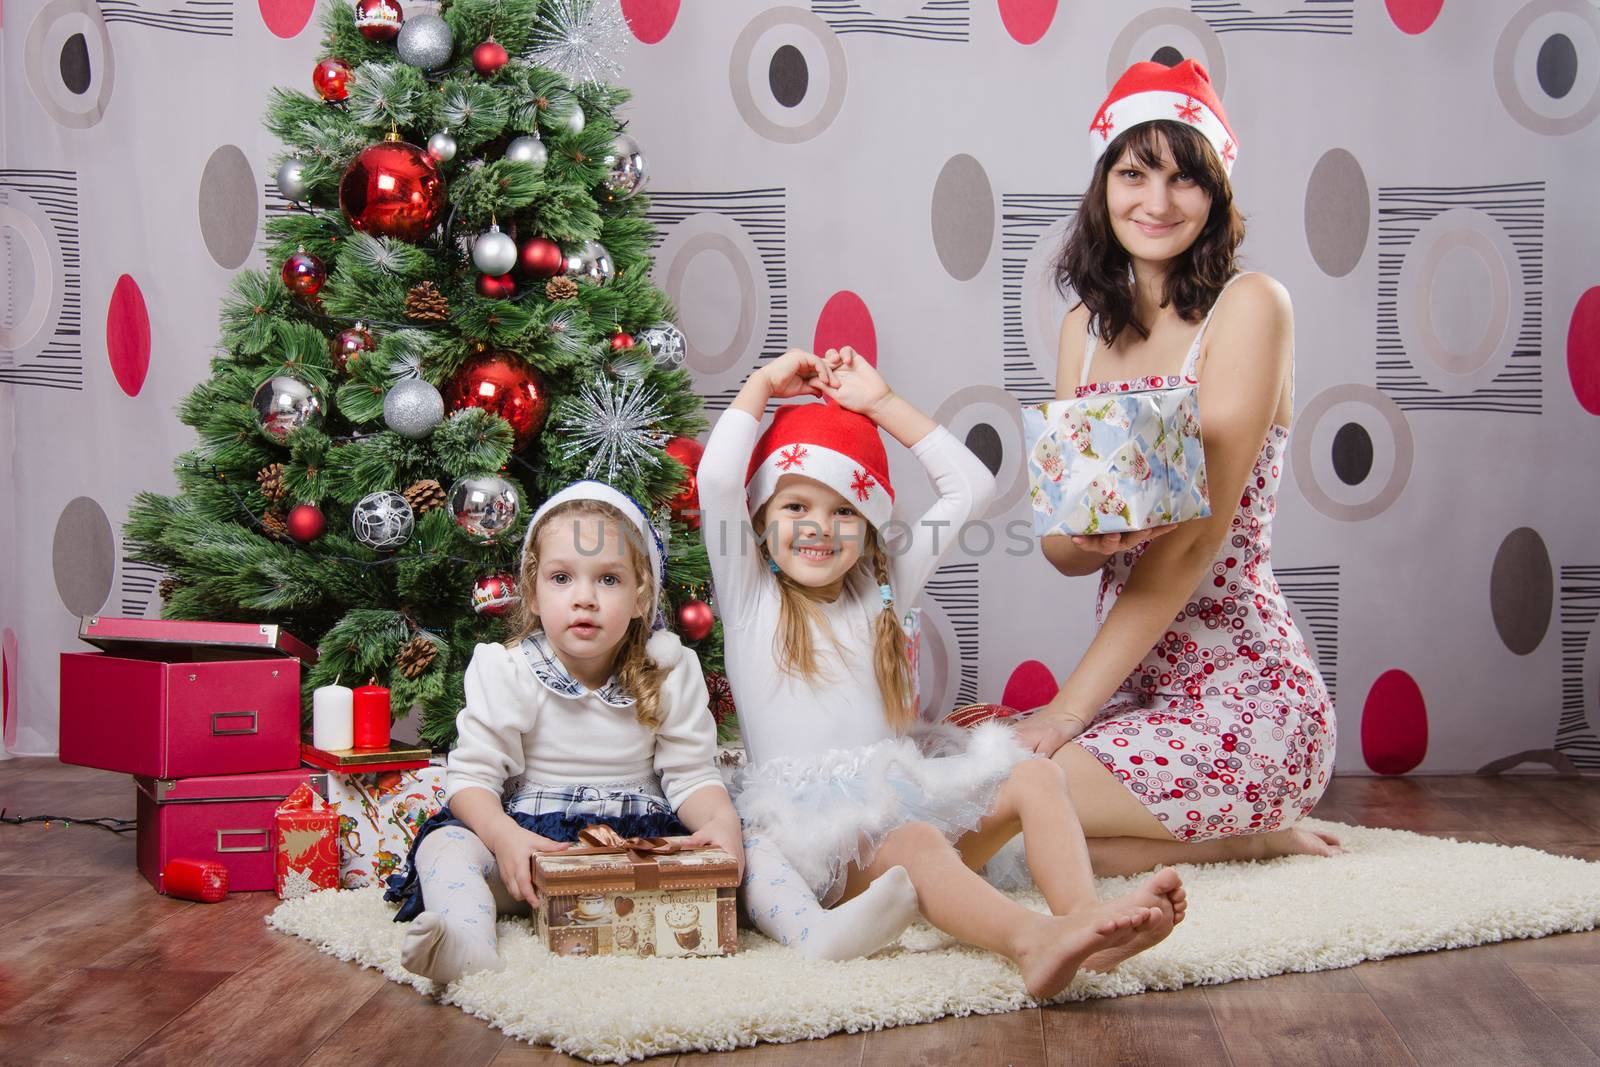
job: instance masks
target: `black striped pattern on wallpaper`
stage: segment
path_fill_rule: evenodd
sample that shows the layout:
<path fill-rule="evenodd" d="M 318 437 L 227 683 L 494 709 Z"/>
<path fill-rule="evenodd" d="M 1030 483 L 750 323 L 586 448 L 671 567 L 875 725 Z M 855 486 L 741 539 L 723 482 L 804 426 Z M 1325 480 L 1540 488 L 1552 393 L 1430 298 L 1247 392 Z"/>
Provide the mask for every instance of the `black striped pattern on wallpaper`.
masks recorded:
<path fill-rule="evenodd" d="M 870 34 L 928 41 L 965 42 L 970 39 L 970 0 L 928 0 L 917 13 L 897 18 L 885 18 L 870 10 L 870 0 L 865 7 L 860 0 L 812 0 L 811 10 L 837 34 Z"/>
<path fill-rule="evenodd" d="M 134 0 L 97 0 L 104 22 L 108 24 L 124 23 L 165 31 L 215 37 L 232 37 L 234 30 L 234 0 L 185 0 L 176 6 L 168 7 L 139 3 Z"/>
<path fill-rule="evenodd" d="M 979 564 L 975 562 L 947 563 L 940 567 L 925 587 L 926 594 L 931 597 L 948 620 L 956 636 L 957 648 L 948 669 L 957 677 L 955 706 L 976 702 L 979 652 L 980 603 Z M 956 531 L 942 531 L 941 536 L 957 536 Z M 952 708 L 934 709 L 941 716 Z"/>
<path fill-rule="evenodd" d="M 31 263 L 25 267 L 35 278 L 53 274 L 53 283 L 61 286 L 62 298 L 56 320 L 42 327 L 43 345 L 36 354 L 19 358 L 19 353 L 0 348 L 0 383 L 81 391 L 84 384 L 82 286 L 77 177 L 74 171 L 34 169 L 0 169 L 0 204 L 16 207 L 20 201 L 29 200 L 47 217 L 60 250 L 61 264 Z M 23 269 L 16 237 L 8 228 L 0 228 L 0 239 L 8 272 Z M 0 309 L 5 327 L 12 328 L 23 311 L 15 306 L 16 286 L 8 286 L 6 302 Z M 26 344 L 30 351 L 36 347 L 37 337 Z"/>
<path fill-rule="evenodd" d="M 1029 259 L 1042 236 L 1051 226 L 1074 213 L 1082 199 L 1081 194 L 1016 193 L 1002 195 L 1002 344 L 1004 389 L 1024 404 L 1048 402 L 1054 398 L 1054 382 L 1042 379 L 1029 352 L 1027 333 L 1023 320 L 1023 287 Z"/>
<path fill-rule="evenodd" d="M 1308 631 L 1314 648 L 1317 667 L 1324 680 L 1330 699 L 1337 699 L 1337 680 L 1340 598 L 1340 565 L 1313 565 L 1292 567 L 1274 567 L 1273 572 L 1281 591 L 1289 602 L 1293 617 L 1304 633 Z"/>
<path fill-rule="evenodd" d="M 1191 0 L 1191 11 L 1219 35 L 1232 32 L 1266 32 L 1348 36 L 1354 33 L 1354 0 L 1305 0 L 1295 9 L 1285 12 L 1259 13 L 1245 0 Z"/>
<path fill-rule="evenodd" d="M 1556 748 L 1582 769 L 1600 768 L 1600 741 L 1589 715 L 1600 698 L 1600 678 L 1585 677 L 1585 666 L 1590 644 L 1594 640 L 1600 615 L 1600 565 L 1569 565 L 1560 568 L 1559 582 L 1561 665 L 1561 713 L 1556 738 Z"/>

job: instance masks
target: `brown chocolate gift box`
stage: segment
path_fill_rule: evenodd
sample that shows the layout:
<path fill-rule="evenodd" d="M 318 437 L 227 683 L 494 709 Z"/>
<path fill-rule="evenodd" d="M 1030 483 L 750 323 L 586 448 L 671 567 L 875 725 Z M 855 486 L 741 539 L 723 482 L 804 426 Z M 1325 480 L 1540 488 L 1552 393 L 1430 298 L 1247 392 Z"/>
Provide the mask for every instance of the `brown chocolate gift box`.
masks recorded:
<path fill-rule="evenodd" d="M 685 838 L 623 838 L 608 827 L 599 825 L 582 830 L 577 847 L 536 857 L 535 886 L 542 903 L 536 915 L 536 933 L 554 954 L 575 956 L 618 955 L 672 957 L 725 955 L 737 951 L 736 892 L 739 879 L 736 859 L 717 847 L 684 847 Z"/>

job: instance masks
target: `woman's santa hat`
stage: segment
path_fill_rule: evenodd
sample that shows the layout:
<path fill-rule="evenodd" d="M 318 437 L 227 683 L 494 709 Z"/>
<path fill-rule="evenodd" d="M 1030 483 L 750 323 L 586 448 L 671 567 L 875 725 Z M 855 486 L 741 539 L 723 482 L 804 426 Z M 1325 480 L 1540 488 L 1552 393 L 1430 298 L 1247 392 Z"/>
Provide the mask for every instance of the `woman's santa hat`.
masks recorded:
<path fill-rule="evenodd" d="M 1209 142 L 1221 161 L 1224 171 L 1230 174 L 1238 149 L 1238 144 L 1206 70 L 1196 61 L 1187 59 L 1172 67 L 1156 62 L 1140 62 L 1129 67 L 1117 81 L 1090 126 L 1091 161 L 1097 161 L 1116 137 L 1135 126 L 1152 121 L 1167 120 L 1190 125 Z"/>
<path fill-rule="evenodd" d="M 876 425 L 867 417 L 845 409 L 832 400 L 781 407 L 755 447 L 747 476 L 748 507 L 753 514 L 772 496 L 784 474 L 804 475 L 834 490 L 861 513 L 880 532 L 891 517 L 894 495 L 889 479 L 886 451 Z"/>

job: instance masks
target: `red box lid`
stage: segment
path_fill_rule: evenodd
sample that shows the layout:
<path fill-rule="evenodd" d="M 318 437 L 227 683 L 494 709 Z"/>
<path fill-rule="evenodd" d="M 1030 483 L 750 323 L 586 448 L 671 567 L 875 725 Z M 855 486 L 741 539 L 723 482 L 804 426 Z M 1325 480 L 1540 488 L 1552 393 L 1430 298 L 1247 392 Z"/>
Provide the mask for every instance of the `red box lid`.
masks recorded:
<path fill-rule="evenodd" d="M 228 647 L 281 653 L 308 666 L 317 663 L 317 652 L 277 625 L 252 623 L 110 617 L 82 616 L 78 635 L 81 640 L 111 653 L 144 651 L 163 659 L 182 659 L 182 646 Z"/>
<path fill-rule="evenodd" d="M 135 776 L 136 786 L 158 804 L 181 802 L 262 800 L 282 801 L 301 784 L 309 781 L 319 794 L 326 797 L 326 775 L 308 768 L 288 770 L 229 775 L 198 776 L 178 779 L 160 779 L 144 776 Z"/>

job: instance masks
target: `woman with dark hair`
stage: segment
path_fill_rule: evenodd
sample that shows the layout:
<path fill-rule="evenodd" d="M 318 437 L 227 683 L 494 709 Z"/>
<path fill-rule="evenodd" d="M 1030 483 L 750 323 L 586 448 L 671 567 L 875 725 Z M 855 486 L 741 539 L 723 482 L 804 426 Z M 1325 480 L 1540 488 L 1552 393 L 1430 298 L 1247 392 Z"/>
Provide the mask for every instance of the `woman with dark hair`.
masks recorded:
<path fill-rule="evenodd" d="M 1212 515 L 1152 531 L 1044 538 L 1044 555 L 1063 575 L 1101 574 L 1097 635 L 1055 698 L 1017 728 L 1023 742 L 1063 765 L 1099 874 L 1132 873 L 1162 862 L 1200 862 L 1337 851 L 1335 838 L 1296 827 L 1321 797 L 1332 771 L 1335 739 L 1335 709 L 1270 569 L 1271 528 L 1292 415 L 1293 312 L 1283 286 L 1262 273 L 1237 273 L 1236 253 L 1245 233 L 1228 178 L 1239 146 L 1203 67 L 1189 59 L 1176 66 L 1137 63 L 1120 78 L 1089 129 L 1095 161 L 1091 181 L 1057 264 L 1057 283 L 1080 301 L 1066 317 L 1060 334 L 1057 393 L 1062 398 L 1196 382 Z"/>

